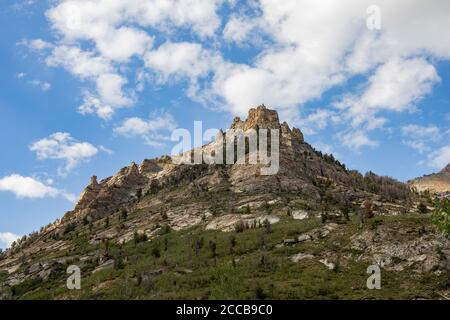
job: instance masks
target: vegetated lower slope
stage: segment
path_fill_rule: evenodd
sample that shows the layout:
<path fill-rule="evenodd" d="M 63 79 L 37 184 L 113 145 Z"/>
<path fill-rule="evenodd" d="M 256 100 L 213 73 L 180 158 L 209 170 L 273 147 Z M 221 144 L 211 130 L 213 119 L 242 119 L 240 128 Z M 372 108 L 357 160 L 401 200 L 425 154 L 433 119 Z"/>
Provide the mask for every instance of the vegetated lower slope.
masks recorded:
<path fill-rule="evenodd" d="M 275 175 L 264 176 L 260 174 L 260 165 L 176 165 L 167 156 L 122 168 L 117 174 L 98 182 L 94 176 L 73 211 L 66 213 L 63 218 L 22 239 L 1 256 L 0 264 L 0 297 L 9 298 L 259 298 L 353 298 L 375 297 L 410 298 L 419 297 L 438 298 L 448 290 L 449 249 L 448 240 L 434 229 L 427 214 L 415 215 L 418 197 L 408 186 L 392 179 L 369 173 L 364 176 L 348 169 L 331 155 L 324 155 L 305 142 L 299 129 L 290 129 L 286 123 L 280 124 L 276 112 L 260 106 L 250 110 L 248 120 L 235 119 L 231 128 L 250 129 L 280 129 L 280 171 Z M 381 264 L 386 281 L 381 292 L 366 291 L 367 265 Z M 80 266 L 82 273 L 82 290 L 74 292 L 66 289 L 66 267 L 73 264 Z"/>

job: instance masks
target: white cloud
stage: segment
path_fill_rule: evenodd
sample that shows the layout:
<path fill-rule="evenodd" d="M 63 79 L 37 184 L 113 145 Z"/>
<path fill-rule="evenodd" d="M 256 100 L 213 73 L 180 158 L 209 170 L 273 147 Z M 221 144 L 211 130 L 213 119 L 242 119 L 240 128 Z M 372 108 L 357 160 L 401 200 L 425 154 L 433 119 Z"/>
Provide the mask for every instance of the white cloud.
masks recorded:
<path fill-rule="evenodd" d="M 0 232 L 0 248 L 5 249 L 10 247 L 13 242 L 20 238 L 20 236 L 10 232 Z"/>
<path fill-rule="evenodd" d="M 20 45 L 26 46 L 32 50 L 39 51 L 40 51 L 53 48 L 53 45 L 50 43 L 41 39 L 36 39 L 28 40 L 24 39 L 17 44 Z"/>
<path fill-rule="evenodd" d="M 80 48 L 71 46 L 62 45 L 54 48 L 49 56 L 47 57 L 46 62 L 49 66 L 62 66 L 76 76 L 80 77 L 82 79 L 96 78 L 103 74 L 112 72 L 113 68 L 110 62 L 106 59 L 104 57 L 98 56 L 92 51 L 82 51 Z"/>
<path fill-rule="evenodd" d="M 98 148 L 87 142 L 80 142 L 73 138 L 69 133 L 57 132 L 48 137 L 35 142 L 30 146 L 30 150 L 36 153 L 39 160 L 52 159 L 57 159 L 64 160 L 66 163 L 64 167 L 58 169 L 59 174 L 64 175 L 74 169 L 80 162 L 87 161 L 98 153 Z"/>
<path fill-rule="evenodd" d="M 37 79 L 31 79 L 33 80 L 29 80 L 28 83 L 35 87 L 36 87 L 45 92 L 51 89 L 52 86 L 51 83 Z M 28 76 L 27 75 L 27 74 L 23 72 L 21 72 L 16 74 L 17 79 L 23 79 Z"/>
<path fill-rule="evenodd" d="M 248 43 L 246 44 L 255 42 L 254 35 L 255 37 L 255 30 L 258 26 L 259 21 L 243 16 L 234 15 L 229 19 L 224 28 L 223 32 L 223 36 L 226 41 L 231 41 L 239 44 Z"/>
<path fill-rule="evenodd" d="M 51 90 L 51 84 L 48 82 L 35 79 L 28 82 L 30 83 L 30 84 L 41 89 L 44 92 L 49 90 L 50 88 Z"/>
<path fill-rule="evenodd" d="M 90 85 L 96 87 L 84 90 L 84 100 L 78 111 L 83 114 L 94 113 L 105 120 L 111 118 L 116 109 L 135 105 L 134 90 L 125 91 L 123 87 L 127 84 L 126 67 L 133 56 L 143 60 L 145 54 L 152 48 L 155 36 L 148 33 L 148 29 L 156 30 L 155 34 L 168 35 L 177 28 L 187 28 L 202 39 L 213 37 L 220 24 L 220 20 L 216 12 L 223 0 L 132 0 L 128 1 L 108 0 L 87 1 L 83 0 L 62 0 L 55 3 L 46 13 L 48 19 L 57 36 L 56 45 L 37 39 L 23 42 L 34 50 L 52 49 L 46 60 L 49 66 L 61 66 Z M 170 61 L 174 62 L 183 57 L 179 56 Z"/>
<path fill-rule="evenodd" d="M 97 78 L 96 82 L 97 84 L 97 89 L 100 97 L 103 102 L 113 107 L 124 106 L 130 106 L 133 102 L 132 98 L 124 93 L 122 89 L 127 82 L 125 78 L 119 75 L 111 73 L 106 73 L 108 74 L 103 74 Z"/>
<path fill-rule="evenodd" d="M 53 28 L 64 37 L 71 40 L 86 39 L 97 42 L 108 36 L 108 32 L 118 31 L 117 26 L 126 24 L 131 22 L 143 28 L 152 27 L 161 32 L 169 32 L 175 28 L 182 27 L 188 28 L 201 37 L 213 36 L 220 24 L 220 20 L 216 12 L 221 1 L 211 0 L 131 0 L 127 1 L 115 0 L 99 0 L 95 1 L 73 0 L 63 0 L 47 12 L 47 16 L 51 23 Z"/>
<path fill-rule="evenodd" d="M 158 81 L 189 79 L 188 96 L 213 107 L 218 107 L 239 115 L 245 114 L 248 107 L 264 103 L 277 108 L 285 114 L 295 114 L 299 106 L 321 97 L 324 92 L 359 74 L 370 78 L 362 95 L 351 95 L 347 101 L 348 116 L 356 126 L 370 119 L 365 129 L 372 130 L 382 127 L 389 119 L 375 115 L 382 111 L 406 112 L 411 110 L 419 100 L 429 93 L 439 78 L 433 66 L 440 59 L 450 59 L 450 38 L 442 35 L 450 26 L 448 15 L 450 4 L 447 0 L 436 0 L 431 7 L 426 0 L 378 1 L 382 16 L 382 30 L 373 32 L 366 27 L 367 7 L 373 4 L 370 0 L 317 1 L 309 0 L 262 0 L 244 4 L 232 3 L 233 11 L 222 25 L 218 13 L 224 1 L 198 0 L 132 0 L 128 1 L 112 0 L 85 1 L 81 0 L 61 0 L 53 4 L 46 14 L 57 37 L 57 43 L 47 61 L 50 65 L 63 66 L 79 78 L 92 80 L 95 90 L 90 88 L 80 111 L 84 113 L 95 113 L 104 118 L 111 117 L 117 108 L 133 105 L 133 90 L 125 92 L 122 85 L 133 82 L 125 74 L 132 56 L 145 63 Z M 230 41 L 251 43 L 256 38 L 264 38 L 264 44 L 254 46 L 259 52 L 251 62 L 237 63 L 228 60 L 218 51 Z M 106 86 L 106 90 L 113 89 L 106 96 L 119 98 L 113 103 L 104 101 L 105 92 L 100 94 L 99 77 L 106 74 L 115 74 L 121 85 Z M 197 43 L 175 43 L 179 32 L 189 31 Z M 164 43 L 157 48 L 153 48 L 154 43 Z"/>
<path fill-rule="evenodd" d="M 408 124 L 410 125 L 403 126 L 402 129 L 402 134 L 407 137 L 415 139 L 426 139 L 435 140 L 439 139 L 440 135 L 440 129 L 437 127 L 433 125 L 427 126 L 423 126 L 412 124 Z"/>
<path fill-rule="evenodd" d="M 352 131 L 338 134 L 338 137 L 342 144 L 348 148 L 354 151 L 359 151 L 360 148 L 364 146 L 374 147 L 378 146 L 378 142 L 371 139 L 367 136 L 367 133 L 361 130 L 355 130 L 357 131 Z"/>
<path fill-rule="evenodd" d="M 367 121 L 371 121 L 378 112 L 387 111 L 401 112 L 407 110 L 414 110 L 415 103 L 431 92 L 432 85 L 440 80 L 434 67 L 424 59 L 418 58 L 405 60 L 395 59 L 390 60 L 378 68 L 373 76 L 370 76 L 368 86 L 360 97 L 351 96 L 346 98 L 339 107 L 342 109 L 347 109 L 347 116 L 351 118 L 355 126 Z"/>
<path fill-rule="evenodd" d="M 335 115 L 334 113 L 326 109 L 317 109 L 304 117 L 300 117 L 296 120 L 294 120 L 295 124 L 301 128 L 304 133 L 309 134 L 316 134 L 318 129 L 319 130 L 323 129 L 328 126 L 329 122 L 335 122 L 336 120 L 334 119 Z"/>
<path fill-rule="evenodd" d="M 439 1 L 431 9 L 424 0 L 408 1 L 378 1 L 382 15 L 382 31 L 372 31 L 366 28 L 366 9 L 373 2 L 360 0 L 334 1 L 290 1 L 262 0 L 260 4 L 261 15 L 251 20 L 233 16 L 226 27 L 225 39 L 241 42 L 253 25 L 275 42 L 263 47 L 256 59 L 250 64 L 217 66 L 211 91 L 221 99 L 218 104 L 225 104 L 233 113 L 243 114 L 249 106 L 265 103 L 276 107 L 284 113 L 294 113 L 298 106 L 320 97 L 327 90 L 360 73 L 369 78 L 362 95 L 350 95 L 341 105 L 341 122 L 352 121 L 355 128 L 364 124 L 359 130 L 373 130 L 383 127 L 389 119 L 376 115 L 380 112 L 410 112 L 417 109 L 416 104 L 432 90 L 432 86 L 440 80 L 433 65 L 437 59 L 450 59 L 450 39 L 439 36 L 439 30 L 450 30 L 450 22 L 444 12 L 449 12 L 449 2 Z M 243 22 L 242 29 L 230 32 Z"/>
<path fill-rule="evenodd" d="M 114 113 L 114 109 L 109 105 L 103 103 L 96 95 L 89 92 L 85 92 L 83 100 L 83 104 L 78 107 L 79 113 L 83 114 L 90 114 L 95 113 L 101 118 L 106 120 L 111 118 Z"/>
<path fill-rule="evenodd" d="M 135 55 L 141 55 L 151 47 L 153 43 L 153 38 L 148 35 L 143 31 L 127 27 L 122 27 L 116 30 L 113 30 L 97 41 L 97 46 L 101 55 L 106 58 L 116 61 L 125 62 Z"/>
<path fill-rule="evenodd" d="M 428 164 L 429 166 L 440 170 L 446 166 L 450 163 L 450 145 L 447 145 L 432 153 L 428 156 Z"/>
<path fill-rule="evenodd" d="M 422 154 L 430 151 L 430 148 L 424 141 L 406 140 L 401 141 L 406 145 L 412 148 L 418 152 Z"/>
<path fill-rule="evenodd" d="M 430 151 L 432 143 L 434 143 L 440 140 L 442 136 L 441 130 L 437 127 L 433 125 L 427 126 L 423 126 L 412 124 L 401 127 L 402 135 L 406 138 L 403 141 L 404 144 L 414 149 L 418 152 L 422 154 Z"/>
<path fill-rule="evenodd" d="M 102 145 L 100 145 L 99 148 L 101 151 L 106 153 L 110 155 L 114 153 L 113 150 L 110 149 Z"/>
<path fill-rule="evenodd" d="M 160 76 L 159 81 L 164 82 L 168 81 L 170 77 L 179 78 L 187 78 L 194 82 L 200 77 L 205 76 L 212 70 L 215 56 L 208 51 L 202 48 L 201 44 L 185 42 L 178 43 L 166 42 L 157 49 L 146 54 L 144 58 L 146 67 L 157 73 Z"/>
<path fill-rule="evenodd" d="M 19 198 L 41 199 L 49 197 L 54 198 L 58 196 L 61 196 L 70 201 L 75 201 L 75 197 L 74 195 L 47 185 L 40 181 L 35 179 L 36 178 L 22 176 L 18 174 L 14 174 L 7 176 L 0 179 L 0 191 L 11 192 L 15 194 Z"/>
<path fill-rule="evenodd" d="M 126 119 L 120 126 L 115 128 L 114 132 L 120 135 L 128 137 L 139 137 L 143 138 L 146 144 L 153 146 L 163 146 L 165 141 L 169 140 L 171 137 L 160 133 L 174 130 L 177 126 L 176 122 L 170 114 L 165 113 L 160 116 L 154 116 L 147 119 L 143 119 L 136 117 Z"/>
<path fill-rule="evenodd" d="M 114 114 L 114 110 L 118 108 L 129 107 L 134 104 L 133 92 L 125 92 L 123 88 L 127 83 L 127 79 L 116 71 L 110 60 L 91 51 L 83 51 L 77 47 L 61 45 L 52 50 L 52 53 L 47 57 L 46 61 L 49 66 L 61 66 L 82 80 L 87 80 L 94 84 L 96 89 L 94 93 L 86 91 L 84 95 L 83 103 L 79 108 L 79 112 L 83 114 L 89 114 L 94 113 L 103 119 L 109 119 Z"/>

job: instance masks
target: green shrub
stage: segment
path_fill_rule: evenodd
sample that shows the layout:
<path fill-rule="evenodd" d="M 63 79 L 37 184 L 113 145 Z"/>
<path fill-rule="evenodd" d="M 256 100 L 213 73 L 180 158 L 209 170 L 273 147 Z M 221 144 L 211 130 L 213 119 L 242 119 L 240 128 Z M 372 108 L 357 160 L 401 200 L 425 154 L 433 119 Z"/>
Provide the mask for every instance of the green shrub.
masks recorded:
<path fill-rule="evenodd" d="M 424 203 L 420 203 L 417 208 L 419 213 L 420 213 L 424 214 L 428 212 L 428 208 L 427 207 Z"/>
<path fill-rule="evenodd" d="M 268 221 L 270 220 L 265 219 L 263 223 L 263 225 L 267 234 L 272 233 L 272 224 Z"/>
<path fill-rule="evenodd" d="M 128 217 L 128 211 L 124 208 L 122 208 L 120 212 L 120 220 L 122 221 L 126 221 Z"/>
<path fill-rule="evenodd" d="M 210 239 L 209 246 L 211 253 L 211 255 L 213 258 L 217 256 L 217 246 L 215 242 L 211 240 Z"/>
<path fill-rule="evenodd" d="M 70 223 L 68 224 L 67 224 L 64 230 L 64 234 L 67 234 L 75 230 L 76 226 L 76 224 L 74 223 Z"/>
<path fill-rule="evenodd" d="M 151 255 L 156 258 L 162 257 L 161 256 L 161 255 L 159 247 L 155 246 L 156 247 L 153 247 L 151 251 Z"/>
<path fill-rule="evenodd" d="M 12 295 L 15 296 L 20 296 L 37 288 L 42 284 L 42 279 L 38 277 L 36 278 L 28 279 L 19 284 L 16 285 L 11 288 Z"/>
<path fill-rule="evenodd" d="M 446 199 L 442 199 L 440 200 L 436 200 L 435 207 L 432 214 L 432 221 L 435 226 L 446 236 L 450 236 L 450 200 Z"/>
<path fill-rule="evenodd" d="M 141 242 L 144 242 L 148 240 L 147 235 L 144 233 L 139 233 L 136 231 L 135 230 L 134 237 L 134 243 L 137 244 Z"/>
<path fill-rule="evenodd" d="M 241 220 L 240 221 L 236 223 L 234 227 L 236 232 L 239 233 L 244 231 L 249 228 L 248 224 L 245 222 Z"/>
<path fill-rule="evenodd" d="M 171 229 L 170 225 L 166 224 L 163 224 L 161 227 L 160 232 L 159 230 L 159 235 L 165 235 L 169 233 L 170 233 Z"/>

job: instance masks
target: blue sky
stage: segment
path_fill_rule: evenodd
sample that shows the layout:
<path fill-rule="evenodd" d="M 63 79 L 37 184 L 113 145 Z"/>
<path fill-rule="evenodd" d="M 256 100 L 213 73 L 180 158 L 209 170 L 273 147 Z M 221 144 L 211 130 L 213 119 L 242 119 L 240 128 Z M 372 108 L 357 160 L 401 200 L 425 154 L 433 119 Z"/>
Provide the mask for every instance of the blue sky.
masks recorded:
<path fill-rule="evenodd" d="M 371 1 L 347 0 L 339 4 L 333 1 L 282 1 L 234 1 L 230 0 L 136 1 L 101 0 L 17 1 L 4 0 L 0 6 L 0 143 L 2 150 L 0 161 L 0 247 L 6 247 L 16 236 L 26 234 L 60 217 L 74 206 L 74 202 L 93 174 L 102 178 L 112 175 L 124 166 L 170 152 L 173 142 L 169 139 L 171 131 L 178 127 L 192 129 L 195 120 L 202 120 L 204 128 L 225 128 L 235 115 L 244 116 L 249 108 L 263 103 L 279 111 L 281 118 L 304 132 L 307 141 L 318 149 L 333 153 L 349 167 L 365 172 L 369 170 L 405 181 L 414 177 L 437 171 L 450 161 L 450 19 L 449 1 L 435 1 L 432 8 L 426 1 L 379 1 L 374 9 Z"/>

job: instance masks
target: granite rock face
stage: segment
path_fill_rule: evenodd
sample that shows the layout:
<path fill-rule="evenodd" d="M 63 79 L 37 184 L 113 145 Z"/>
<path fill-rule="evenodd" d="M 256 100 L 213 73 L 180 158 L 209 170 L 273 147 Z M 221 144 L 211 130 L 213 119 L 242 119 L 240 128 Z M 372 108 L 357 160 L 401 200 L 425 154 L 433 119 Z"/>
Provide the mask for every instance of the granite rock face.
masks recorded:
<path fill-rule="evenodd" d="M 264 105 L 249 110 L 248 117 L 244 122 L 239 118 L 235 118 L 230 129 L 241 129 L 245 131 L 252 129 L 280 129 L 280 160 L 284 165 L 279 175 L 265 176 L 260 175 L 260 165 L 252 165 L 246 164 L 229 166 L 224 174 L 211 167 L 207 175 L 200 178 L 193 184 L 209 189 L 223 182 L 225 176 L 235 192 L 269 192 L 273 190 L 308 190 L 310 186 L 300 178 L 301 173 L 289 163 L 294 162 L 295 158 L 302 157 L 306 150 L 310 155 L 309 166 L 313 174 L 319 174 L 321 169 L 316 165 L 317 161 L 310 146 L 304 143 L 303 135 L 299 129 L 295 128 L 291 130 L 286 122 L 280 123 L 277 111 L 267 109 Z M 95 219 L 116 211 L 134 198 L 138 192 L 145 193 L 154 188 L 162 188 L 173 180 L 187 179 L 196 174 L 193 166 L 172 164 L 170 157 L 166 156 L 156 160 L 146 160 L 139 166 L 134 163 L 122 169 L 115 175 L 98 182 L 96 176 L 92 177 L 90 184 L 86 187 L 73 211 L 66 213 L 63 221 L 74 219 L 86 216 Z M 326 172 L 336 172 L 340 170 L 324 164 Z M 208 145 L 202 148 L 207 149 Z M 294 178 L 295 173 L 298 177 Z"/>
<path fill-rule="evenodd" d="M 62 221 L 64 223 L 86 217 L 90 220 L 96 220 L 118 211 L 123 207 L 127 207 L 133 202 L 138 201 L 140 196 L 162 190 L 169 187 L 186 185 L 192 189 L 203 191 L 214 190 L 226 184 L 232 193 L 238 195 L 264 195 L 276 192 L 296 192 L 304 194 L 313 201 L 319 201 L 324 197 L 321 184 L 329 184 L 330 193 L 338 194 L 349 202 L 365 197 L 365 192 L 355 190 L 355 184 L 362 180 L 362 176 L 353 171 L 349 171 L 332 157 L 326 156 L 316 150 L 304 141 L 304 137 L 299 128 L 290 128 L 286 122 L 280 123 L 277 112 L 262 105 L 249 110 L 246 121 L 236 117 L 231 125 L 231 129 L 240 129 L 246 131 L 252 129 L 278 129 L 280 138 L 279 157 L 280 168 L 276 175 L 261 175 L 261 164 L 205 165 L 175 164 L 170 156 L 164 156 L 158 159 L 146 160 L 139 166 L 133 162 L 130 166 L 123 168 L 115 175 L 98 182 L 96 176 L 92 177 L 90 183 L 83 192 L 74 210 L 66 213 Z M 214 141 L 202 147 L 203 151 L 210 154 L 216 143 Z"/>

